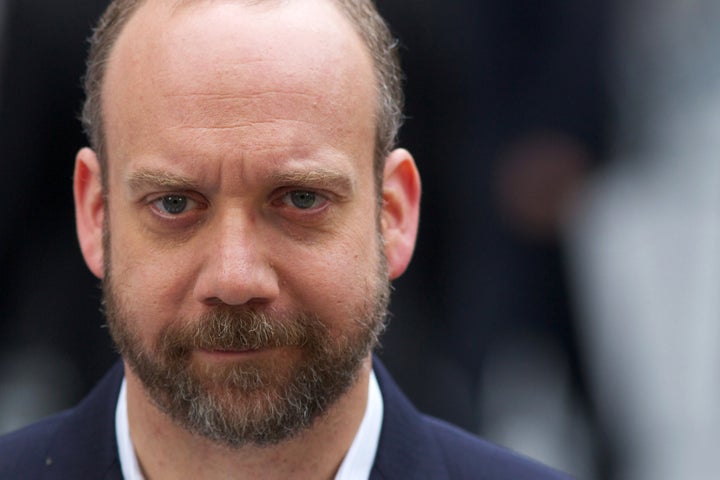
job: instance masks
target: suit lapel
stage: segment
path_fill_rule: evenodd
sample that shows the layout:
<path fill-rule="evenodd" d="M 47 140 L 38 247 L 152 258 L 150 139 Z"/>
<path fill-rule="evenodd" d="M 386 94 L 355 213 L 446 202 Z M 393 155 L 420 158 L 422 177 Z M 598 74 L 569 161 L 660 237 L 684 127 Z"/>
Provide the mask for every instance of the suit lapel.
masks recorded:
<path fill-rule="evenodd" d="M 70 412 L 67 419 L 59 429 L 49 448 L 46 463 L 47 480 L 84 479 L 122 480 L 115 430 L 115 410 L 120 386 L 123 375 L 122 363 L 118 362 L 84 401 L 75 409 Z"/>
<path fill-rule="evenodd" d="M 441 480 L 449 478 L 446 465 L 434 438 L 425 424 L 421 415 L 399 389 L 379 360 L 375 359 L 373 365 L 383 397 L 384 409 L 382 429 L 375 461 L 370 477 L 371 480 L 384 480 L 409 478 L 416 479 Z"/>

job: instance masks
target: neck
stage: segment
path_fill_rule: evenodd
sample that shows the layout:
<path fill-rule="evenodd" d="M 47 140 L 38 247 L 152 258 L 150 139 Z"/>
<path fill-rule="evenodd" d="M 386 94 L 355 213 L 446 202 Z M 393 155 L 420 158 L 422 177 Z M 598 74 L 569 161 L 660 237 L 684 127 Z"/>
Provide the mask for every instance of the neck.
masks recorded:
<path fill-rule="evenodd" d="M 268 447 L 247 446 L 239 448 L 231 448 L 191 433 L 176 424 L 149 400 L 140 381 L 126 365 L 128 416 L 130 432 L 138 459 L 147 480 L 204 478 L 209 480 L 219 478 L 253 479 L 258 478 L 271 479 L 333 479 L 353 441 L 366 409 L 371 362 L 369 356 L 361 370 L 357 381 L 348 391 L 305 431 L 290 439 Z"/>

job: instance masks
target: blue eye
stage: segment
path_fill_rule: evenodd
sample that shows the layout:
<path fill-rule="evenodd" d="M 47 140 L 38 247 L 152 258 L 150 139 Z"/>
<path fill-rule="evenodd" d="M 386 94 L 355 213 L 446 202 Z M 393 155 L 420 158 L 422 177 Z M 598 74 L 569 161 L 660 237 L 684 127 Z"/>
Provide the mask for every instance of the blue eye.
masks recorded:
<path fill-rule="evenodd" d="M 165 213 L 173 215 L 178 215 L 185 212 L 187 210 L 194 207 L 195 202 L 186 196 L 182 195 L 173 194 L 169 195 L 166 195 L 158 199 L 153 202 L 158 209 Z"/>
<path fill-rule="evenodd" d="M 291 205 L 296 208 L 305 210 L 317 207 L 322 202 L 326 199 L 310 191 L 305 191 L 299 190 L 297 191 L 292 191 L 287 193 L 285 197 L 285 203 Z"/>

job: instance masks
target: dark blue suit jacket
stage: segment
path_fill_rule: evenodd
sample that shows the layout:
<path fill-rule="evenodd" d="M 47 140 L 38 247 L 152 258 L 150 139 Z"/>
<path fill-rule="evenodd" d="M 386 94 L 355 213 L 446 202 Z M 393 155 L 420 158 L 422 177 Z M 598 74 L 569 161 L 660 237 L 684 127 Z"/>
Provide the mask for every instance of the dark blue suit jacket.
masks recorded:
<path fill-rule="evenodd" d="M 400 391 L 384 367 L 376 360 L 374 367 L 384 400 L 384 417 L 378 450 L 370 480 L 452 480 L 458 479 L 477 480 L 567 480 L 569 477 L 535 463 L 509 451 L 483 441 L 442 421 L 422 415 L 410 403 Z M 122 364 L 118 363 L 80 405 L 72 409 L 0 438 L 0 480 L 122 479 L 117 450 L 114 419 L 118 393 L 123 375 Z"/>

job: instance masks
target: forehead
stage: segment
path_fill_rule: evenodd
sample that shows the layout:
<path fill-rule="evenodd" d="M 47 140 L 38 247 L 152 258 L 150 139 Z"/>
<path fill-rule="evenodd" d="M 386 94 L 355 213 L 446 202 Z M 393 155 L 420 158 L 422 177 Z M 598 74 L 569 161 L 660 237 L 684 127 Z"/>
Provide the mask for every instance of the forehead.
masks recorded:
<path fill-rule="evenodd" d="M 248 127 L 285 118 L 293 105 L 302 112 L 303 119 L 335 133 L 343 134 L 342 130 L 373 129 L 375 118 L 375 84 L 371 58 L 362 41 L 344 16 L 327 0 L 308 0 L 272 1 L 249 5 L 242 1 L 224 0 L 206 0 L 178 2 L 170 0 L 148 0 L 129 21 L 117 41 L 109 60 L 103 88 L 103 104 L 109 148 L 132 140 L 123 136 L 124 125 L 134 124 L 133 136 L 171 118 L 176 126 L 201 126 L 206 129 Z"/>
<path fill-rule="evenodd" d="M 259 73 L 251 68 L 265 66 L 283 69 L 290 78 L 276 77 L 277 82 L 298 80 L 301 74 L 312 75 L 331 65 L 338 76 L 349 73 L 346 68 L 364 60 L 367 55 L 361 41 L 345 18 L 329 0 L 303 0 L 255 2 L 249 5 L 243 0 L 200 0 L 177 2 L 166 0 L 148 0 L 139 8 L 121 34 L 112 57 L 138 64 L 149 61 L 156 70 L 164 70 L 168 73 L 175 69 L 183 69 L 187 77 L 199 79 L 210 79 L 209 65 L 216 76 L 211 80 L 250 80 Z M 172 78 L 165 78 L 171 84 Z M 349 58 L 352 62 L 342 61 Z"/>

